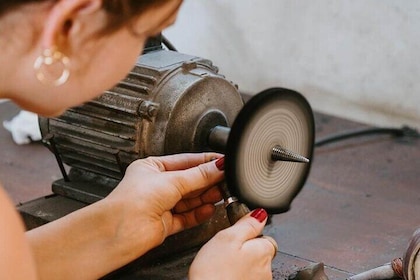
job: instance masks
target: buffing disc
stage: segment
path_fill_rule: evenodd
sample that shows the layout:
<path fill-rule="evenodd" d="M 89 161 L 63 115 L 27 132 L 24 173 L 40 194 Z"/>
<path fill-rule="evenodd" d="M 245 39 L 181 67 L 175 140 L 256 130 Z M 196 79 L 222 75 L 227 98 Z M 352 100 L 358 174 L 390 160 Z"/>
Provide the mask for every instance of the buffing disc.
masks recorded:
<path fill-rule="evenodd" d="M 271 88 L 252 97 L 240 111 L 231 128 L 228 139 L 225 155 L 225 175 L 227 184 L 232 193 L 251 208 L 262 207 L 272 214 L 286 212 L 290 207 L 291 202 L 303 186 L 309 173 L 313 153 L 314 139 L 314 121 L 312 109 L 306 99 L 298 92 L 282 88 Z M 311 161 L 308 163 L 272 160 L 273 147 L 280 147 L 305 157 Z"/>

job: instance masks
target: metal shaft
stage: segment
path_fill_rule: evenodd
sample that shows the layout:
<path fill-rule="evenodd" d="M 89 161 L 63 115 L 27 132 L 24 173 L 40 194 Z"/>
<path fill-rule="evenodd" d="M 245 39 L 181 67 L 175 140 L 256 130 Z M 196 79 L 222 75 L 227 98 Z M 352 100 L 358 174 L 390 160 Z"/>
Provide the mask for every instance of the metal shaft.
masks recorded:
<path fill-rule="evenodd" d="M 220 152 L 224 152 L 227 144 L 228 138 L 230 131 L 229 127 L 220 126 L 216 126 L 210 131 L 208 139 L 208 145 L 216 151 Z M 274 161 L 284 161 L 295 162 L 308 163 L 309 159 L 299 154 L 284 148 L 278 145 L 272 148 L 271 159 Z"/>
<path fill-rule="evenodd" d="M 272 150 L 271 159 L 275 161 L 284 161 L 295 162 L 308 163 L 309 161 L 310 160 L 303 156 L 292 151 L 286 149 L 280 146 L 276 145 Z"/>
<path fill-rule="evenodd" d="M 231 194 L 225 182 L 222 182 L 219 186 L 220 189 L 225 203 L 225 208 L 227 213 L 228 219 L 231 225 L 235 224 L 236 222 L 248 213 L 250 212 L 249 208 L 243 203 L 242 203 L 235 197 Z"/>

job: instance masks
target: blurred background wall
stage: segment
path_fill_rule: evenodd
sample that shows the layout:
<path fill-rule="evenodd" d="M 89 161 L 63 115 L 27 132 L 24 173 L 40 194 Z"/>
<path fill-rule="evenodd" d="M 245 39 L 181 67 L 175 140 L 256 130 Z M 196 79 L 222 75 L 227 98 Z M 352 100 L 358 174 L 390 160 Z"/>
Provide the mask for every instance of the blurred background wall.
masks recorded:
<path fill-rule="evenodd" d="M 305 95 L 315 110 L 373 125 L 384 126 L 400 126 L 404 124 L 420 128 L 420 0 L 316 0 L 185 0 L 175 25 L 162 32 L 177 48 L 180 52 L 200 56 L 211 60 L 220 68 L 220 72 L 239 86 L 242 93 L 254 94 L 266 88 L 277 86 L 290 88 L 298 91 Z"/>

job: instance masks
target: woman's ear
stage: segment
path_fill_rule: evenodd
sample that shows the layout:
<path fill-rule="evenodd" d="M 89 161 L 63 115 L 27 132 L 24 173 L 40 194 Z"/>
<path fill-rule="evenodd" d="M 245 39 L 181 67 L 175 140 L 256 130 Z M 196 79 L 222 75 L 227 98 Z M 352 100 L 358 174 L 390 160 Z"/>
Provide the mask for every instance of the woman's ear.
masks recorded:
<path fill-rule="evenodd" d="M 56 47 L 60 48 L 66 48 L 67 40 L 71 34 L 76 34 L 80 31 L 83 20 L 81 19 L 94 14 L 100 10 L 102 5 L 102 0 L 58 0 L 51 8 L 47 16 L 47 17 L 42 34 L 41 41 L 42 48 L 49 49 Z"/>

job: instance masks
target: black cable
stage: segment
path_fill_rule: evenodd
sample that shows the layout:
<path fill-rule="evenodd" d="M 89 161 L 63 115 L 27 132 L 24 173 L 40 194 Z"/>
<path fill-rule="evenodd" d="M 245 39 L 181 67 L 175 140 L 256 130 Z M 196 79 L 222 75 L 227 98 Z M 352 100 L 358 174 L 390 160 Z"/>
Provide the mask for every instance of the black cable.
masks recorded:
<path fill-rule="evenodd" d="M 405 136 L 410 137 L 414 137 L 416 138 L 420 136 L 419 132 L 415 129 L 407 126 L 403 126 L 402 128 L 370 128 L 341 133 L 331 135 L 316 141 L 314 145 L 315 147 L 319 147 L 330 143 L 347 139 L 360 136 L 376 134 L 389 134 L 398 137 L 403 137 Z"/>
<path fill-rule="evenodd" d="M 168 49 L 172 51 L 176 51 L 177 53 L 177 50 L 173 44 L 162 34 L 161 37 L 162 35 L 162 42 Z"/>

